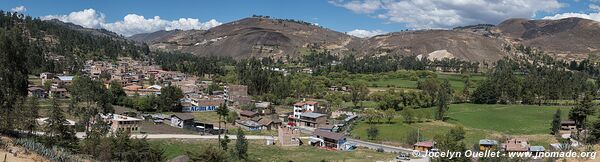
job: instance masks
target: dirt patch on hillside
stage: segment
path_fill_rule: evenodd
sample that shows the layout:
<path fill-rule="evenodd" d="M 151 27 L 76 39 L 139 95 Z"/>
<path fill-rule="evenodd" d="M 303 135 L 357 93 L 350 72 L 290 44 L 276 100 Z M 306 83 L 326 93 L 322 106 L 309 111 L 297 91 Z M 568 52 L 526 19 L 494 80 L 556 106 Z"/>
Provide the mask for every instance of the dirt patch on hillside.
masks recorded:
<path fill-rule="evenodd" d="M 5 137 L 0 137 L 0 141 L 1 140 L 8 145 L 7 146 L 6 148 L 0 148 L 0 160 L 4 160 L 6 157 L 6 161 L 11 162 L 49 162 L 49 160 L 38 155 L 34 153 L 25 151 L 26 150 L 21 147 L 20 147 L 12 145 L 12 139 Z"/>

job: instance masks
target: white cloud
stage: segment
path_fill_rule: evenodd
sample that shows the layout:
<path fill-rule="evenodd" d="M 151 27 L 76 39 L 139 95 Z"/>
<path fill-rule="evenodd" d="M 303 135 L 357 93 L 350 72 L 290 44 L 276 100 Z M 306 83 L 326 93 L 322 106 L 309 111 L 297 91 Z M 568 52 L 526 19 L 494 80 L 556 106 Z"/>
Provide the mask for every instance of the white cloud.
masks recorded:
<path fill-rule="evenodd" d="M 595 4 L 590 4 L 589 7 L 589 9 L 593 10 L 600 11 L 600 6 L 599 6 Z"/>
<path fill-rule="evenodd" d="M 587 14 L 583 13 L 560 13 L 562 14 L 558 14 L 551 16 L 547 16 L 541 19 L 544 19 L 555 20 L 560 19 L 574 17 L 582 18 L 596 21 L 600 21 L 600 13 L 591 13 Z"/>
<path fill-rule="evenodd" d="M 100 28 L 105 22 L 105 15 L 93 9 L 85 9 L 85 10 L 73 12 L 67 15 L 49 15 L 41 17 L 42 20 L 58 19 L 58 20 L 75 24 L 80 25 L 84 27 L 91 28 Z"/>
<path fill-rule="evenodd" d="M 179 29 L 183 30 L 200 29 L 204 30 L 223 24 L 213 19 L 206 22 L 202 22 L 198 19 L 190 18 L 181 18 L 177 20 L 169 20 L 161 19 L 158 15 L 151 18 L 146 18 L 143 16 L 135 14 L 127 14 L 122 20 L 111 23 L 106 23 L 104 14 L 93 9 L 84 9 L 86 10 L 73 12 L 68 15 L 50 15 L 42 17 L 43 20 L 56 19 L 60 20 L 64 22 L 69 22 L 90 28 L 103 28 L 126 36 L 130 36 L 136 34 L 153 32 L 161 30 L 172 30 Z"/>
<path fill-rule="evenodd" d="M 366 0 L 360 1 L 356 0 L 348 1 L 338 0 L 329 2 L 336 5 L 358 13 L 363 13 L 375 18 L 383 19 L 389 22 L 401 23 L 406 25 L 406 27 L 416 29 L 441 28 L 450 28 L 458 26 L 485 23 L 496 24 L 509 18 L 530 18 L 535 16 L 539 12 L 550 12 L 565 6 L 556 0 L 480 0 L 382 0 Z"/>
<path fill-rule="evenodd" d="M 14 12 L 23 12 L 27 11 L 27 8 L 24 6 L 19 6 L 12 8 L 11 11 Z"/>
<path fill-rule="evenodd" d="M 346 33 L 349 35 L 355 36 L 361 38 L 366 38 L 387 33 L 381 30 L 368 30 L 356 29 Z"/>
<path fill-rule="evenodd" d="M 339 0 L 337 1 L 329 1 L 330 3 L 340 7 L 343 7 L 352 11 L 356 13 L 371 13 L 381 8 L 382 3 L 378 0 L 366 0 L 363 2 L 358 1 L 354 0 L 350 2 L 346 3 L 343 3 L 343 0 Z"/>

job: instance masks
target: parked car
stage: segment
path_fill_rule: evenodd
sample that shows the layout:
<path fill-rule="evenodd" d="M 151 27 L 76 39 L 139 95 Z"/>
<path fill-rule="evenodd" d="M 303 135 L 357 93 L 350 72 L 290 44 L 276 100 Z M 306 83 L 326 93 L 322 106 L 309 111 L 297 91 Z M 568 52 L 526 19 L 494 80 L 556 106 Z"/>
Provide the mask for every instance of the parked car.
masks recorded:
<path fill-rule="evenodd" d="M 382 148 L 377 148 L 376 151 L 379 152 L 384 152 L 384 149 Z"/>
<path fill-rule="evenodd" d="M 401 153 L 394 159 L 399 160 L 410 160 L 410 155 L 406 153 Z"/>

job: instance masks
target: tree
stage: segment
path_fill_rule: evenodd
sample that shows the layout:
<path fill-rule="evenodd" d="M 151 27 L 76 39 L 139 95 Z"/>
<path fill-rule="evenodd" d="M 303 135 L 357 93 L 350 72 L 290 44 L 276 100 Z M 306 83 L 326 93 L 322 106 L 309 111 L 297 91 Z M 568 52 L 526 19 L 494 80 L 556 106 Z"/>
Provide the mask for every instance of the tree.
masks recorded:
<path fill-rule="evenodd" d="M 186 151 L 191 161 L 198 162 L 226 162 L 227 160 L 227 156 L 226 152 L 220 149 L 215 148 L 215 146 L 211 145 L 206 146 L 208 147 L 203 148 L 201 152 L 198 153 L 194 151 Z"/>
<path fill-rule="evenodd" d="M 226 116 L 226 120 L 228 123 L 235 124 L 235 119 L 236 121 L 239 116 L 237 112 L 233 111 L 229 111 L 229 114 Z"/>
<path fill-rule="evenodd" d="M 366 82 L 362 81 L 351 82 L 349 89 L 350 87 L 350 98 L 354 105 L 354 107 L 357 107 L 359 102 L 365 99 L 367 95 L 369 92 Z"/>
<path fill-rule="evenodd" d="M 237 136 L 236 143 L 235 147 L 234 154 L 237 159 L 243 160 L 247 160 L 248 156 L 247 152 L 248 148 L 248 145 L 247 140 L 245 137 L 244 131 L 240 129 L 237 129 Z"/>
<path fill-rule="evenodd" d="M 431 103 L 430 101 L 429 106 L 432 106 L 436 100 L 436 97 L 439 97 L 439 95 L 435 95 L 440 91 L 440 85 L 439 81 L 436 78 L 430 77 L 425 80 L 426 81 L 420 82 L 418 82 L 417 88 L 423 91 L 424 94 L 432 98 Z"/>
<path fill-rule="evenodd" d="M 384 111 L 384 116 L 387 120 L 387 123 L 391 123 L 391 119 L 392 120 L 395 118 L 396 112 L 393 108 L 388 108 L 388 109 Z"/>
<path fill-rule="evenodd" d="M 453 128 L 443 135 L 436 135 L 435 139 L 437 143 L 436 145 L 439 150 L 440 148 L 440 152 L 447 152 L 445 151 L 454 152 L 463 152 L 463 153 L 467 150 L 465 145 L 463 141 L 462 141 L 465 137 L 465 132 L 463 128 L 459 126 L 460 127 L 455 127 Z M 446 162 L 468 162 L 469 158 L 465 156 L 462 156 L 458 157 L 454 157 L 453 159 L 449 159 L 449 157 L 442 157 L 433 159 L 433 161 Z"/>
<path fill-rule="evenodd" d="M 575 121 L 576 124 L 578 128 L 585 128 L 585 123 L 588 115 L 593 115 L 596 111 L 592 102 L 592 96 L 590 95 L 586 95 L 579 103 L 570 110 L 569 114 L 569 118 Z"/>
<path fill-rule="evenodd" d="M 405 139 L 405 143 L 411 145 L 416 144 L 414 143 L 420 142 L 420 139 L 418 129 L 411 129 L 406 135 Z"/>
<path fill-rule="evenodd" d="M 438 101 L 436 115 L 436 120 L 444 120 L 445 114 L 445 113 L 448 109 L 448 106 L 451 101 L 452 94 L 452 90 L 451 88 L 448 80 L 444 80 L 444 81 L 440 88 L 438 94 Z"/>
<path fill-rule="evenodd" d="M 404 109 L 401 113 L 401 114 L 403 118 L 405 123 L 409 123 L 409 124 L 413 122 L 414 115 L 413 114 L 413 109 L 411 108 L 408 108 Z"/>
<path fill-rule="evenodd" d="M 367 109 L 363 111 L 364 116 L 369 124 L 373 124 L 374 119 L 375 120 L 379 120 L 380 116 L 381 118 L 381 114 L 378 110 L 374 109 Z"/>
<path fill-rule="evenodd" d="M 126 97 L 126 94 L 123 89 L 121 83 L 115 80 L 113 80 L 110 84 L 108 92 L 109 92 L 111 98 L 111 102 L 112 104 L 116 104 L 120 103 L 123 97 Z"/>
<path fill-rule="evenodd" d="M 558 135 L 560 129 L 561 121 L 561 113 L 560 109 L 557 109 L 557 110 L 554 115 L 553 118 L 551 125 L 551 134 L 556 135 Z"/>
<path fill-rule="evenodd" d="M 48 137 L 48 142 L 52 144 L 67 148 L 73 148 L 76 143 L 77 138 L 75 137 L 75 133 L 66 123 L 67 121 L 64 115 L 63 111 L 59 106 L 58 102 L 54 98 L 50 101 L 51 103 L 50 112 L 47 120 L 46 121 L 45 135 Z"/>
<path fill-rule="evenodd" d="M 36 120 L 39 116 L 39 103 L 37 98 L 35 97 L 28 97 L 28 104 L 22 112 L 23 116 L 22 122 L 23 126 L 22 128 L 25 130 L 28 130 L 30 134 L 37 130 L 37 124 Z"/>
<path fill-rule="evenodd" d="M 179 99 L 183 98 L 184 97 L 183 93 L 181 89 L 175 86 L 169 86 L 171 85 L 164 87 L 161 88 L 161 94 L 159 98 L 160 103 L 159 106 L 159 111 L 163 112 L 170 111 L 176 112 L 181 110 L 179 103 Z"/>
<path fill-rule="evenodd" d="M 376 138 L 379 134 L 379 129 L 377 127 L 373 126 L 371 126 L 371 127 L 367 129 L 367 134 L 368 138 L 372 140 L 376 139 Z"/>
<path fill-rule="evenodd" d="M 229 115 L 229 110 L 226 103 L 224 103 L 216 109 L 216 111 L 219 116 L 219 128 L 221 128 L 221 124 L 223 120 L 223 118 L 224 118 Z M 221 142 L 221 133 L 219 133 L 218 137 L 218 141 Z"/>
<path fill-rule="evenodd" d="M 52 84 L 52 80 L 47 80 L 43 83 L 43 87 L 46 92 L 49 92 L 51 88 L 53 83 Z"/>

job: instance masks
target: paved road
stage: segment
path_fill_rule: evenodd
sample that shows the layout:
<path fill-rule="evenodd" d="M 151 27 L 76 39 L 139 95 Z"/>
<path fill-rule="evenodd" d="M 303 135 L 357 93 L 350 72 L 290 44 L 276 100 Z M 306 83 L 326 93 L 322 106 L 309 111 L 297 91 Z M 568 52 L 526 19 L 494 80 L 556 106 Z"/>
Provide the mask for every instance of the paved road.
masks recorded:
<path fill-rule="evenodd" d="M 375 150 L 380 148 L 384 150 L 384 152 L 399 153 L 407 153 L 410 155 L 412 155 L 413 151 L 414 153 L 416 151 L 408 148 L 407 148 L 392 146 L 388 145 L 380 144 L 354 139 L 347 138 L 347 142 L 356 143 L 358 147 L 359 146 L 366 147 L 370 149 L 374 149 Z M 428 162 L 431 160 L 428 158 L 422 158 L 418 159 L 411 159 L 410 162 Z"/>
<path fill-rule="evenodd" d="M 139 138 L 156 139 L 218 139 L 218 135 L 206 135 L 186 134 L 132 134 L 131 137 Z M 246 139 L 253 140 L 264 140 L 272 138 L 275 139 L 278 137 L 267 136 L 251 135 L 245 135 Z M 79 132 L 75 135 L 79 138 L 85 138 L 85 133 L 81 132 Z M 228 139 L 237 139 L 237 138 L 235 134 L 230 134 Z M 223 135 L 220 137 L 223 138 Z"/>

